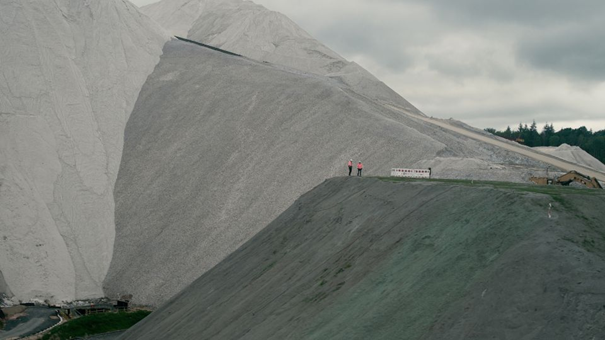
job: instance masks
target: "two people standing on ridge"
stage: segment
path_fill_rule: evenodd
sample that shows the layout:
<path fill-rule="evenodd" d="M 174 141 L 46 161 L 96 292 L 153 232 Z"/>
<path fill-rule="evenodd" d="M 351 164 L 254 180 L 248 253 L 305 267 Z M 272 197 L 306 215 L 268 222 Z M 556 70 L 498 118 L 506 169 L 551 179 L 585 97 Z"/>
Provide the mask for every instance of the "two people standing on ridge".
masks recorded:
<path fill-rule="evenodd" d="M 357 176 L 361 177 L 362 176 L 363 164 L 360 162 L 358 162 L 357 167 Z M 354 160 L 350 159 L 347 165 L 348 165 L 349 172 L 349 176 L 351 176 L 351 174 L 353 166 L 353 161 Z"/>

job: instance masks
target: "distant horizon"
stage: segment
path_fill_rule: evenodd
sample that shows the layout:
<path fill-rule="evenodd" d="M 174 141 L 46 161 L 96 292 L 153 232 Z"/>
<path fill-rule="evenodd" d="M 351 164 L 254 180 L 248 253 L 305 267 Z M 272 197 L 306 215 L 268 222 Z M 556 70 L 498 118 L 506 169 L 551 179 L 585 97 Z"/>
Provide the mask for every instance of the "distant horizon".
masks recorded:
<path fill-rule="evenodd" d="M 592 130 L 593 134 L 600 131 L 605 131 L 605 129 L 597 129 L 599 130 L 592 129 L 584 125 L 578 125 L 577 127 L 569 126 L 559 126 L 555 123 L 547 122 L 542 123 L 536 122 L 538 132 L 542 132 L 546 124 L 550 125 L 552 124 L 554 128 L 557 132 L 561 130 L 570 128 L 573 129 L 578 129 L 584 126 L 588 131 Z M 503 131 L 510 127 L 513 131 L 519 129 L 519 123 L 513 124 L 505 126 L 501 128 L 489 127 L 482 128 L 482 129 L 493 128 L 499 131 Z M 519 122 L 523 125 L 532 126 L 530 125 L 534 122 L 532 121 L 528 122 Z"/>
<path fill-rule="evenodd" d="M 588 130 L 592 130 L 594 134 L 594 132 L 605 131 L 605 128 L 597 129 L 592 128 L 586 125 L 587 124 L 578 123 L 574 126 L 566 126 L 565 127 L 563 123 L 559 124 L 558 122 L 540 122 L 536 121 L 536 124 L 540 133 L 546 124 L 553 125 L 556 131 L 568 128 L 574 129 L 578 129 L 585 126 Z M 520 123 L 524 125 L 530 126 L 532 124 L 533 120 L 526 123 L 522 121 L 517 123 L 504 126 L 500 128 L 490 126 L 482 127 L 482 129 L 491 128 L 502 131 L 509 127 L 513 130 L 517 129 Z"/>
<path fill-rule="evenodd" d="M 605 51 L 601 46 L 605 36 L 600 19 L 605 15 L 605 2 L 593 0 L 579 0 L 577 6 L 570 7 L 561 2 L 545 8 L 538 3 L 529 3 L 519 0 L 512 0 L 505 3 L 491 2 L 479 7 L 468 1 L 456 4 L 441 0 L 422 1 L 410 0 L 371 2 L 360 0 L 334 0 L 328 3 L 318 0 L 253 0 L 269 9 L 283 13 L 321 42 L 347 59 L 361 65 L 427 115 L 443 119 L 453 118 L 475 127 L 502 129 L 529 119 L 551 123 L 561 128 L 577 128 L 584 126 L 595 131 L 605 130 L 605 91 Z M 134 4 L 141 6 L 157 2 L 157 0 L 131 0 Z"/>

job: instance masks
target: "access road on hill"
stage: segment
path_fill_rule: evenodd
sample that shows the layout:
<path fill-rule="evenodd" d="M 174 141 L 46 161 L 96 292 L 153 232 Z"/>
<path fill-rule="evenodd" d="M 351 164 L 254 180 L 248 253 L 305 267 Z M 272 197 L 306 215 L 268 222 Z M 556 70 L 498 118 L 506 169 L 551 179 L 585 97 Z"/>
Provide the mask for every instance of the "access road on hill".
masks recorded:
<path fill-rule="evenodd" d="M 573 163 L 569 162 L 541 153 L 539 153 L 526 146 L 512 144 L 512 142 L 497 139 L 496 137 L 492 138 L 465 128 L 455 126 L 449 123 L 445 120 L 426 117 L 409 113 L 397 107 L 390 105 L 386 105 L 389 107 L 405 114 L 409 116 L 460 134 L 476 140 L 482 141 L 531 158 L 545 163 L 561 169 L 565 171 L 569 171 L 574 170 L 588 176 L 597 178 L 603 184 L 605 184 L 605 174 L 595 170 Z"/>

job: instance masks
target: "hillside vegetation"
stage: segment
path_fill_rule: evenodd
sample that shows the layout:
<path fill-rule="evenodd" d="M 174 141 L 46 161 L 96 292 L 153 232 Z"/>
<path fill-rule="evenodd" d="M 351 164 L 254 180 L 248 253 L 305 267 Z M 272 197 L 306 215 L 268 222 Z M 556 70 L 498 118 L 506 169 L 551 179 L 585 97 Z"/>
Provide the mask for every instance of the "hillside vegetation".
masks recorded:
<path fill-rule="evenodd" d="M 518 129 L 512 131 L 510 127 L 503 131 L 499 131 L 489 128 L 485 130 L 491 133 L 507 139 L 516 140 L 523 144 L 531 147 L 550 146 L 557 147 L 563 144 L 567 144 L 573 146 L 578 146 L 603 163 L 605 163 L 605 130 L 594 132 L 583 126 L 577 129 L 567 128 L 556 131 L 553 125 L 546 124 L 541 132 L 538 132 L 537 126 L 534 121 L 530 126 L 520 124 Z"/>
<path fill-rule="evenodd" d="M 82 337 L 127 329 L 143 319 L 151 313 L 148 311 L 141 310 L 134 312 L 106 313 L 102 314 L 88 315 L 69 321 L 56 327 L 42 337 L 42 340 L 55 340 L 72 339 L 78 337 Z"/>

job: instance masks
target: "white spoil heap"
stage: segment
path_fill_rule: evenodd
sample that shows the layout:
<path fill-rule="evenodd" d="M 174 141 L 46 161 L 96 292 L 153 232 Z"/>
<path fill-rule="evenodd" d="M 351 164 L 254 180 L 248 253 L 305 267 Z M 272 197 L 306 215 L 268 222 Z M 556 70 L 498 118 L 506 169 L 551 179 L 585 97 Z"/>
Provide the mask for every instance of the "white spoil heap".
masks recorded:
<path fill-rule="evenodd" d="M 543 163 L 428 123 L 412 105 L 355 63 L 350 63 L 308 35 L 285 16 L 242 0 L 165 0 L 143 10 L 175 34 L 241 54 L 249 58 L 236 57 L 180 41 L 169 41 L 168 33 L 125 0 L 4 0 L 0 1 L 0 191 L 0 292 L 22 300 L 45 299 L 56 301 L 96 297 L 105 294 L 133 294 L 135 303 L 160 304 L 204 273 L 273 220 L 298 197 L 327 178 L 344 174 L 344 159 L 364 160 L 368 175 L 380 175 L 396 166 L 431 167 L 443 178 L 469 178 L 526 180 L 534 169 L 546 168 Z"/>
<path fill-rule="evenodd" d="M 597 159 L 579 147 L 577 146 L 571 146 L 567 144 L 563 144 L 557 147 L 535 147 L 534 149 L 549 155 L 565 160 L 569 162 L 576 163 L 593 169 L 605 173 L 605 165 Z"/>
<path fill-rule="evenodd" d="M 142 7 L 141 10 L 173 34 L 239 54 L 253 59 L 328 77 L 345 84 L 357 92 L 374 99 L 393 104 L 416 114 L 423 114 L 410 103 L 356 63 L 348 61 L 315 39 L 285 15 L 267 9 L 250 1 L 238 0 L 164 0 L 157 3 Z"/>
<path fill-rule="evenodd" d="M 118 0 L 91 1 L 73 0 L 40 1 L 36 0 L 2 0 L 0 4 L 0 168 L 0 270 L 5 282 L 3 290 L 20 300 L 45 299 L 56 301 L 102 296 L 101 283 L 105 276 L 112 257 L 115 231 L 113 190 L 122 152 L 124 127 L 144 82 L 159 60 L 164 43 L 169 39 L 167 34 L 129 2 Z"/>
<path fill-rule="evenodd" d="M 446 166 L 439 167 L 437 177 L 474 178 L 476 164 L 486 168 L 498 165 L 499 170 L 481 172 L 488 179 L 498 179 L 504 176 L 518 182 L 530 177 L 529 167 L 543 168 L 539 163 L 489 144 L 469 139 L 418 119 L 418 115 L 401 113 L 356 93 L 346 86 L 321 76 L 314 76 L 219 52 L 187 42 L 173 41 L 166 45 L 160 62 L 145 84 L 126 127 L 123 157 L 115 189 L 116 213 L 116 240 L 113 259 L 103 289 L 109 297 L 132 293 L 134 303 L 159 305 L 209 270 L 273 220 L 301 195 L 328 178 L 346 175 L 346 163 L 350 158 L 365 163 L 364 176 L 388 175 L 391 168 L 427 160 L 426 169 L 442 156 L 442 164 L 453 158 L 467 165 L 451 170 Z"/>

